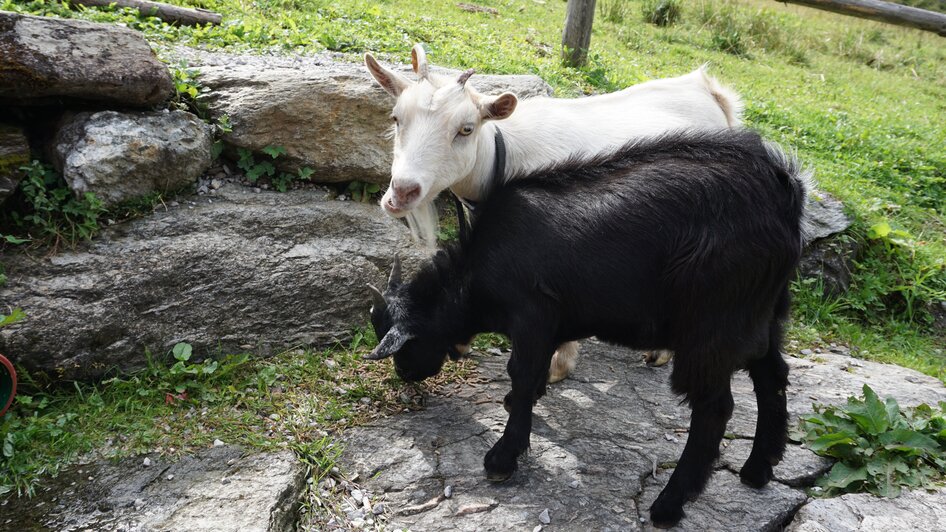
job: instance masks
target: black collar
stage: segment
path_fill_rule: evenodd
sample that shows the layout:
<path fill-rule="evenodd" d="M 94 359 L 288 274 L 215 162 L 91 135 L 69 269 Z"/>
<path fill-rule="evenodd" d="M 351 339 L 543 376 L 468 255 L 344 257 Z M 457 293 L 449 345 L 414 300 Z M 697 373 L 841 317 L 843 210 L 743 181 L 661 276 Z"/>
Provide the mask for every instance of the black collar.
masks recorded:
<path fill-rule="evenodd" d="M 494 137 L 495 147 L 495 156 L 493 170 L 488 186 L 484 192 L 484 196 L 489 194 L 492 189 L 498 184 L 501 184 L 504 179 L 506 162 L 506 147 L 503 136 L 500 129 L 496 126 L 496 132 Z M 454 193 L 455 208 L 457 212 L 458 228 L 461 240 L 465 241 L 468 235 L 469 226 L 467 222 L 466 211 L 468 211 L 470 216 L 474 216 L 479 202 L 463 198 Z"/>
<path fill-rule="evenodd" d="M 489 194 L 494 187 L 503 182 L 505 174 L 506 160 L 506 147 L 504 139 L 500 129 L 496 126 L 494 139 L 495 145 L 495 154 L 493 171 L 488 184 L 484 192 L 484 196 Z M 454 194 L 458 209 L 461 204 L 469 210 L 471 214 L 475 211 L 479 202 L 467 199 Z"/>

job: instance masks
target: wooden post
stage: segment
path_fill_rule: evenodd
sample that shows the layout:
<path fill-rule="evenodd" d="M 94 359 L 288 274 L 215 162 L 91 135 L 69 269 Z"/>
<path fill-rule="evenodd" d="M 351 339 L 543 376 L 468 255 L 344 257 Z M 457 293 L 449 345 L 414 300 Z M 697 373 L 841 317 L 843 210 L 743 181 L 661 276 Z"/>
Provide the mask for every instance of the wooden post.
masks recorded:
<path fill-rule="evenodd" d="M 192 26 L 202 24 L 220 25 L 223 15 L 212 11 L 201 9 L 192 9 L 146 0 L 67 0 L 71 3 L 75 4 L 96 7 L 106 7 L 113 4 L 119 7 L 137 8 L 143 16 L 154 16 L 166 22 Z"/>
<path fill-rule="evenodd" d="M 579 67 L 585 64 L 589 47 L 596 0 L 568 0 L 566 17 L 562 40 L 563 54 L 563 60 L 568 66 Z"/>
<path fill-rule="evenodd" d="M 892 3 L 879 0 L 775 0 L 782 3 L 788 2 L 847 15 L 915 28 L 936 33 L 941 36 L 946 37 L 946 14 L 926 10 Z"/>

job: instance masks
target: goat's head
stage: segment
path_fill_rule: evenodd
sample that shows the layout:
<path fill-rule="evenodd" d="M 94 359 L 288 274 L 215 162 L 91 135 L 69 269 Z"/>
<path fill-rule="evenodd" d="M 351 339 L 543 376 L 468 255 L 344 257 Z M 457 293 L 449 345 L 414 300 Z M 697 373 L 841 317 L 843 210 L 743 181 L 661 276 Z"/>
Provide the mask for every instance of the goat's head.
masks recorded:
<path fill-rule="evenodd" d="M 401 282 L 401 271 L 399 259 L 395 257 L 394 265 L 390 274 L 387 287 L 383 293 L 371 285 L 367 285 L 372 294 L 371 320 L 379 343 L 371 353 L 365 356 L 366 359 L 377 360 L 393 356 L 396 371 L 399 377 L 406 381 L 419 381 L 435 375 L 440 371 L 448 356 L 455 358 L 459 357 L 455 347 L 433 329 L 434 325 L 408 294 L 407 286 Z"/>
<path fill-rule="evenodd" d="M 487 121 L 507 118 L 515 109 L 518 101 L 515 95 L 507 92 L 495 97 L 482 95 L 467 84 L 473 70 L 462 73 L 458 78 L 446 78 L 430 73 L 423 46 L 417 44 L 412 51 L 412 65 L 419 79 L 416 83 L 380 65 L 371 54 L 365 54 L 365 64 L 374 78 L 389 94 L 397 99 L 391 115 L 394 131 L 394 144 L 391 183 L 382 200 L 382 206 L 389 214 L 399 217 L 405 215 L 423 201 L 434 198 L 440 192 L 470 175 L 477 158 L 480 127 Z M 482 141 L 494 142 L 491 136 Z"/>

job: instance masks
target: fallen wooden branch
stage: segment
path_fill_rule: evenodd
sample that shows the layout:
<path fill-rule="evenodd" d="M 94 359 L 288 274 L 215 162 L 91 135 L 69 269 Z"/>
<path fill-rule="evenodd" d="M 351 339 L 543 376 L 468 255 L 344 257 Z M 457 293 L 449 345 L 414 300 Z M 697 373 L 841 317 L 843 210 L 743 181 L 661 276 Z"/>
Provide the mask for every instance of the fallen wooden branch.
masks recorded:
<path fill-rule="evenodd" d="M 946 38 L 946 14 L 939 13 L 918 8 L 896 4 L 879 0 L 775 0 L 782 3 L 792 3 L 852 16 L 874 20 L 933 32 Z"/>
<path fill-rule="evenodd" d="M 499 11 L 495 8 L 466 3 L 457 3 L 457 7 L 465 11 L 470 12 L 481 12 L 490 14 L 495 16 L 499 15 Z"/>
<path fill-rule="evenodd" d="M 187 25 L 219 25 L 222 20 L 222 14 L 203 9 L 192 9 L 146 0 L 69 0 L 69 3 L 93 7 L 106 7 L 112 5 L 120 7 L 135 8 L 144 16 L 154 16 L 166 22 Z"/>

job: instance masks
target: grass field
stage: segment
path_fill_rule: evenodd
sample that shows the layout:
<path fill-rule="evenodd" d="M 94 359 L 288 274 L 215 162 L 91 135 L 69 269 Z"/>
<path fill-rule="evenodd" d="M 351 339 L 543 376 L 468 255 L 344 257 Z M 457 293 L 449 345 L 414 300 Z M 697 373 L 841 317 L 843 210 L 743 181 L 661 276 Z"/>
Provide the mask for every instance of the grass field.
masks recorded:
<path fill-rule="evenodd" d="M 488 73 L 535 73 L 548 81 L 560 96 L 607 92 L 649 79 L 683 74 L 708 61 L 713 74 L 744 95 L 746 123 L 799 154 L 814 170 L 821 187 L 844 201 L 854 222 L 849 235 L 862 245 L 850 291 L 827 299 L 811 284 L 799 283 L 794 288 L 796 302 L 791 337 L 796 343 L 842 342 L 855 346 L 855 355 L 912 367 L 946 381 L 946 335 L 931 313 L 946 297 L 946 39 L 930 34 L 763 0 L 678 2 L 679 16 L 665 27 L 649 23 L 660 1 L 599 0 L 588 67 L 577 69 L 561 66 L 559 46 L 565 4 L 564 0 L 477 0 L 478 4 L 498 9 L 499 16 L 461 11 L 451 0 L 258 0 L 169 0 L 173 3 L 214 9 L 224 14 L 224 25 L 214 28 L 177 28 L 121 10 L 69 10 L 56 2 L 4 1 L 0 9 L 122 23 L 141 30 L 159 50 L 177 44 L 270 53 L 310 53 L 333 49 L 356 61 L 368 50 L 389 61 L 407 61 L 412 44 L 423 41 L 432 63 Z M 41 392 L 3 419 L 3 435 L 27 434 L 31 412 L 37 411 L 51 426 L 29 446 L 10 449 L 24 454 L 22 470 L 13 477 L 0 470 L 0 485 L 23 488 L 45 470 L 58 466 L 62 455 L 75 456 L 122 433 L 144 430 L 125 426 L 133 405 L 148 405 L 147 416 L 165 419 L 169 430 L 145 431 L 147 438 L 115 446 L 127 452 L 144 446 L 180 449 L 183 414 L 172 405 L 148 403 L 125 378 L 74 392 Z M 264 366 L 295 379 L 307 375 L 294 357 L 288 355 L 269 362 L 249 362 L 217 384 L 220 419 L 234 420 L 260 406 L 237 394 Z M 257 438 L 259 424 L 233 421 L 231 437 L 261 447 L 287 441 L 277 430 Z M 59 422 L 70 430 L 68 441 L 53 435 Z M 76 420 L 80 412 L 95 412 L 95 422 Z M 370 392 L 350 395 L 346 409 Z M 311 363 L 332 354 L 306 354 Z M 90 411 L 90 396 L 105 406 Z M 329 393 L 316 386 L 309 394 Z M 147 382 L 164 382 L 153 375 Z"/>

